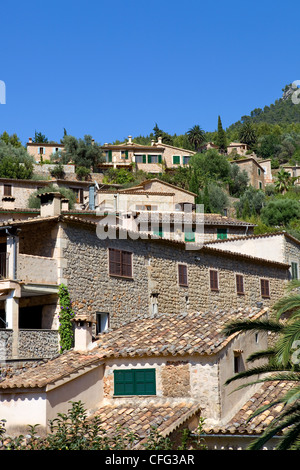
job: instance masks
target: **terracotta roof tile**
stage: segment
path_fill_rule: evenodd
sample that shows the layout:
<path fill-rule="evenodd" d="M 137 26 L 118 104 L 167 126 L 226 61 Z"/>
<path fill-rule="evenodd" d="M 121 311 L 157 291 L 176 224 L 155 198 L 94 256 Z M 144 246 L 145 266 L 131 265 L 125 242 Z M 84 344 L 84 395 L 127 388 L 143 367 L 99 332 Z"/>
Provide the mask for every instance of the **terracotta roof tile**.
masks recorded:
<path fill-rule="evenodd" d="M 286 381 L 281 383 L 277 382 L 265 382 L 259 391 L 255 393 L 235 415 L 226 425 L 210 427 L 205 428 L 205 432 L 208 434 L 224 434 L 228 433 L 241 434 L 261 434 L 267 426 L 276 418 L 282 409 L 282 405 L 277 405 L 259 415 L 248 422 L 247 421 L 257 409 L 274 401 L 283 395 L 296 384 Z"/>
<path fill-rule="evenodd" d="M 81 373 L 87 367 L 91 367 L 98 364 L 101 362 L 99 357 L 95 355 L 81 353 L 72 350 L 58 356 L 38 366 L 29 368 L 29 369 L 19 374 L 15 374 L 13 377 L 0 380 L 0 389 L 25 388 L 43 388 L 53 384 L 59 380 L 67 379 L 75 374 Z"/>
<path fill-rule="evenodd" d="M 168 435 L 187 420 L 191 417 L 200 412 L 200 406 L 194 400 L 171 403 L 162 399 L 156 398 L 152 399 L 142 400 L 133 403 L 130 399 L 126 399 L 121 403 L 112 403 L 106 404 L 99 408 L 91 418 L 98 417 L 101 419 L 101 427 L 105 430 L 108 437 L 113 437 L 116 433 L 116 428 L 121 427 L 124 434 L 129 431 L 134 431 L 137 435 L 135 445 L 141 448 L 143 442 L 147 437 L 152 427 L 156 427 L 160 434 L 164 436 Z"/>
<path fill-rule="evenodd" d="M 231 340 L 220 333 L 226 323 L 234 319 L 255 318 L 267 313 L 267 309 L 251 308 L 239 308 L 237 309 L 213 310 L 208 312 L 198 313 L 160 314 L 145 316 L 133 322 L 128 323 L 115 330 L 109 330 L 99 335 L 97 342 L 98 346 L 94 351 L 103 358 L 119 357 L 149 356 L 194 354 L 207 355 L 214 354 L 221 350 Z"/>

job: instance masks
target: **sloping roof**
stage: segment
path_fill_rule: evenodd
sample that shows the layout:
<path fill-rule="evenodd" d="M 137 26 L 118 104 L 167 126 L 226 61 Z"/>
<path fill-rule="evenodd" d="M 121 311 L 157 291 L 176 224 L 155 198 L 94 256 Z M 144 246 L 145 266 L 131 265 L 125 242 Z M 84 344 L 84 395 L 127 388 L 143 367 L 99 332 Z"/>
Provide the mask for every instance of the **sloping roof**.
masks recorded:
<path fill-rule="evenodd" d="M 222 240 L 213 240 L 203 243 L 206 245 L 214 244 L 215 245 L 222 243 L 226 243 L 226 244 L 231 242 L 233 245 L 236 241 L 243 240 L 248 240 L 264 238 L 268 238 L 276 236 L 283 236 L 288 239 L 294 242 L 295 243 L 300 245 L 300 240 L 299 240 L 288 233 L 288 232 L 284 231 L 280 231 L 278 232 L 271 232 L 260 234 L 256 234 L 241 236 L 237 236 L 233 238 L 230 238 Z"/>
<path fill-rule="evenodd" d="M 140 212 L 136 211 L 140 214 L 140 220 L 143 220 L 143 215 L 149 217 L 153 217 L 153 220 L 162 222 L 164 221 L 172 223 L 185 221 L 185 217 L 187 222 L 200 223 L 203 221 L 204 225 L 221 226 L 255 227 L 255 224 L 238 219 L 230 217 L 219 215 L 221 214 L 208 213 L 182 212 L 166 212 L 168 211 L 162 212 L 154 211 L 152 212 L 148 211 Z"/>
<path fill-rule="evenodd" d="M 150 178 L 152 179 L 145 180 L 140 183 L 136 186 L 130 188 L 126 188 L 122 190 L 122 192 L 126 192 L 131 190 L 135 190 L 138 191 L 145 187 L 146 184 L 154 182 L 158 182 L 159 183 L 180 191 L 181 191 L 194 196 L 196 196 L 198 195 L 194 193 L 185 189 L 172 184 L 161 180 L 157 178 Z"/>
<path fill-rule="evenodd" d="M 165 437 L 174 431 L 197 413 L 200 413 L 200 405 L 192 400 L 188 401 L 183 399 L 175 402 L 157 398 L 151 399 L 147 398 L 146 400 L 140 399 L 138 403 L 131 400 L 126 400 L 121 404 L 106 404 L 99 408 L 91 418 L 98 417 L 101 419 L 101 428 L 105 429 L 107 437 L 112 437 L 116 435 L 116 429 L 120 426 L 124 432 L 130 431 L 137 434 L 136 447 L 142 449 L 143 443 L 149 434 L 151 427 L 155 427 L 160 434 Z"/>
<path fill-rule="evenodd" d="M 274 401 L 283 396 L 290 389 L 295 386 L 295 383 L 285 381 L 281 382 L 266 382 L 243 406 L 227 424 L 221 426 L 207 427 L 204 429 L 207 434 L 212 434 L 253 435 L 261 434 L 270 423 L 278 416 L 282 409 L 282 405 L 278 405 L 278 404 L 247 422 L 247 421 L 257 409 Z"/>
<path fill-rule="evenodd" d="M 221 330 L 228 321 L 246 318 L 259 318 L 269 310 L 255 307 L 251 308 L 245 308 L 212 310 L 205 312 L 189 313 L 159 314 L 140 317 L 135 321 L 123 325 L 119 328 L 102 333 L 97 341 L 97 347 L 93 350 L 104 359 L 109 358 L 124 357 L 160 356 L 209 355 L 218 353 L 232 340 L 233 336 L 228 338 L 221 334 Z"/>
<path fill-rule="evenodd" d="M 77 375 L 85 372 L 87 368 L 99 365 L 101 363 L 101 359 L 96 355 L 92 355 L 88 353 L 79 352 L 71 350 L 52 359 L 36 367 L 31 367 L 27 370 L 17 375 L 0 380 L 0 389 L 29 388 L 44 388 L 48 386 L 54 385 L 57 381 L 68 380 Z"/>
<path fill-rule="evenodd" d="M 256 319 L 268 312 L 267 308 L 261 309 L 252 307 L 224 310 L 216 310 L 200 313 L 185 313 L 146 315 L 140 317 L 135 321 L 122 325 L 117 329 L 107 331 L 99 335 L 93 349 L 87 352 L 82 352 L 71 350 L 35 368 L 31 368 L 20 374 L 0 381 L 0 389 L 25 388 L 40 388 L 52 385 L 59 380 L 67 379 L 73 375 L 79 373 L 89 367 L 95 366 L 109 358 L 124 358 L 158 356 L 212 355 L 222 350 L 238 333 L 232 335 L 228 338 L 222 335 L 221 331 L 224 325 L 231 320 L 247 318 Z"/>

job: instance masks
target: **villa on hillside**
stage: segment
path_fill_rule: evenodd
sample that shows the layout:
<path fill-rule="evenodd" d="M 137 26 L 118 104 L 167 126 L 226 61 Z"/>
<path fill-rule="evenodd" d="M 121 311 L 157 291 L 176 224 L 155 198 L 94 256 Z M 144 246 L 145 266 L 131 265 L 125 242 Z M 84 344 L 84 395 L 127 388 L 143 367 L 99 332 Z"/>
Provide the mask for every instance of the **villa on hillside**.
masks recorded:
<path fill-rule="evenodd" d="M 106 162 L 99 164 L 99 168 L 122 168 L 133 169 L 133 167 L 144 172 L 157 174 L 161 173 L 165 170 L 178 168 L 180 166 L 188 165 L 190 157 L 196 153 L 193 151 L 179 148 L 169 145 L 163 143 L 160 137 L 156 143 L 153 139 L 151 145 L 143 145 L 134 143 L 131 136 L 129 136 L 128 141 L 122 144 L 109 144 L 105 143 L 102 148 L 105 156 Z"/>

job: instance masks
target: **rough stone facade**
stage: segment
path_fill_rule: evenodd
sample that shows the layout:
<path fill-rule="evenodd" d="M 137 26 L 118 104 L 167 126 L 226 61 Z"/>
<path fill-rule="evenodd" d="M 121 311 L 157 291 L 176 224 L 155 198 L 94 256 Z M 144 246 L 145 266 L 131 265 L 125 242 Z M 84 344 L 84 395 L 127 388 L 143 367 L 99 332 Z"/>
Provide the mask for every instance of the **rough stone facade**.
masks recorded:
<path fill-rule="evenodd" d="M 63 251 L 65 262 L 63 277 L 69 288 L 75 311 L 94 314 L 107 312 L 110 317 L 110 326 L 117 327 L 124 323 L 154 311 L 153 308 L 162 313 L 193 311 L 204 311 L 215 308 L 229 308 L 254 306 L 261 301 L 265 307 L 272 305 L 284 293 L 284 282 L 289 274 L 287 268 L 248 258 L 207 249 L 199 251 L 186 250 L 177 245 L 159 241 L 108 239 L 100 240 L 95 233 L 95 227 L 87 228 L 77 224 L 69 224 L 64 226 L 65 247 Z M 109 275 L 108 253 L 109 247 L 132 252 L 133 277 L 129 279 Z M 184 287 L 178 284 L 178 263 L 187 265 L 188 286 Z M 218 271 L 219 284 L 217 292 L 210 290 L 210 268 Z M 270 298 L 262 298 L 260 282 L 260 278 L 269 279 L 270 291 Z M 236 274 L 244 275 L 244 294 L 237 294 L 236 289 Z"/>

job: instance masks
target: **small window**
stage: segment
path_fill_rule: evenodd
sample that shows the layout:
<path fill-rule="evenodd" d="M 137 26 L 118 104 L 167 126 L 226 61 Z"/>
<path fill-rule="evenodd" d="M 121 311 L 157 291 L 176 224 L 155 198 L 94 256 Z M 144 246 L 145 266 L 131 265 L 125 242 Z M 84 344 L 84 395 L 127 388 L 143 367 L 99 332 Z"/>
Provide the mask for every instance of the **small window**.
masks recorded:
<path fill-rule="evenodd" d="M 188 286 L 187 269 L 187 265 L 182 264 L 178 264 L 178 281 L 180 286 Z"/>
<path fill-rule="evenodd" d="M 12 194 L 12 185 L 6 184 L 4 184 L 4 196 L 11 196 Z"/>
<path fill-rule="evenodd" d="M 263 279 L 261 279 L 261 293 L 262 297 L 268 298 L 270 297 L 269 284 L 269 280 Z"/>
<path fill-rule="evenodd" d="M 218 228 L 217 231 L 217 239 L 227 239 L 227 229 L 222 228 Z"/>
<path fill-rule="evenodd" d="M 130 278 L 132 278 L 132 253 L 130 252 L 113 249 L 109 248 L 109 274 L 112 275 Z"/>
<path fill-rule="evenodd" d="M 133 395 L 156 395 L 156 386 L 155 369 L 127 369 L 122 370 L 114 370 L 114 395 L 120 396 Z"/>
<path fill-rule="evenodd" d="M 298 263 L 294 262 L 291 262 L 291 269 L 292 279 L 298 279 Z"/>
<path fill-rule="evenodd" d="M 258 167 L 258 175 L 260 176 L 261 175 L 261 171 Z"/>
<path fill-rule="evenodd" d="M 173 155 L 173 164 L 180 164 L 180 156 L 178 155 Z"/>
<path fill-rule="evenodd" d="M 96 334 L 102 333 L 102 332 L 106 331 L 109 327 L 109 313 L 103 312 L 101 313 L 96 313 Z"/>
<path fill-rule="evenodd" d="M 210 286 L 211 290 L 217 291 L 219 290 L 218 283 L 218 271 L 216 270 L 210 270 Z"/>
<path fill-rule="evenodd" d="M 238 275 L 237 273 L 236 278 L 236 290 L 238 294 L 244 294 L 244 280 L 242 275 Z"/>
<path fill-rule="evenodd" d="M 242 371 L 243 370 L 243 366 L 242 355 L 239 353 L 234 353 L 234 373 L 238 373 Z"/>
<path fill-rule="evenodd" d="M 183 156 L 183 163 L 184 165 L 188 165 L 190 160 L 190 156 Z"/>

